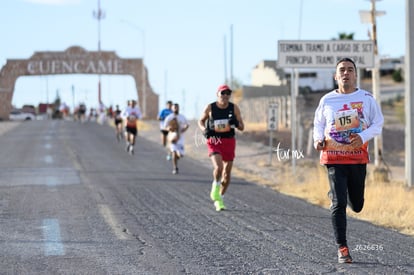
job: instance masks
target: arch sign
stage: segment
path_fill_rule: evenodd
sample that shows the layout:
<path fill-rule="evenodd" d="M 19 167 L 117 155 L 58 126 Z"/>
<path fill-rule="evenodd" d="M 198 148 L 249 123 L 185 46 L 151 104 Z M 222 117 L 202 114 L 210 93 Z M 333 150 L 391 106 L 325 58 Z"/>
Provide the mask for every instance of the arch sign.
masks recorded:
<path fill-rule="evenodd" d="M 74 74 L 116 75 L 129 75 L 134 78 L 140 107 L 143 112 L 144 118 L 156 118 L 158 114 L 158 95 L 154 93 L 148 80 L 146 69 L 143 64 L 143 60 L 139 58 L 131 58 L 127 59 L 119 58 L 115 52 L 109 51 L 90 52 L 78 46 L 73 46 L 62 52 L 35 52 L 30 59 L 8 59 L 5 65 L 0 69 L 0 120 L 8 120 L 10 111 L 12 110 L 12 100 L 14 91 L 15 83 L 18 77 L 23 76 L 34 76 L 51 75 Z"/>

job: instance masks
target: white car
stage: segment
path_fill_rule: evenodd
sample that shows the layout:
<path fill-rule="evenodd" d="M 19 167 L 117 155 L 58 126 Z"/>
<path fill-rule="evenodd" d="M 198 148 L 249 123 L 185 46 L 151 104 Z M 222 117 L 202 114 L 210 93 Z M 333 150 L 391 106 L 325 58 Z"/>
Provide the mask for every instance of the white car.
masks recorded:
<path fill-rule="evenodd" d="M 9 117 L 10 120 L 35 120 L 36 118 L 36 116 L 34 114 L 26 112 L 23 112 L 18 110 L 14 110 L 10 112 Z"/>

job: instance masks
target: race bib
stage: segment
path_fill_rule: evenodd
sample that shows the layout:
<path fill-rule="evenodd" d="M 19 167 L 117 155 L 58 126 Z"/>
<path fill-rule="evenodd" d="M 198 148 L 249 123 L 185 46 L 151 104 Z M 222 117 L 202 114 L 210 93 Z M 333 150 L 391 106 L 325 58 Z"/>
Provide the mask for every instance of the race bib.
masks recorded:
<path fill-rule="evenodd" d="M 358 113 L 356 109 L 351 109 L 353 110 L 338 111 L 340 112 L 335 113 L 335 127 L 337 132 L 348 131 L 352 129 L 356 129 L 360 127 L 360 122 L 358 117 Z"/>
<path fill-rule="evenodd" d="M 228 119 L 221 119 L 217 120 L 214 120 L 214 131 L 218 133 L 227 132 L 229 132 L 231 130 L 230 126 L 228 122 Z"/>

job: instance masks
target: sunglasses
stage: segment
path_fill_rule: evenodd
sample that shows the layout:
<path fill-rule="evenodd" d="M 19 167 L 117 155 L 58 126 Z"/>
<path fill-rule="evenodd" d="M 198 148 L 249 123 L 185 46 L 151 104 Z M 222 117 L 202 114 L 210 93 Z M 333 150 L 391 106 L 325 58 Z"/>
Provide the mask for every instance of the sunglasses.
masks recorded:
<path fill-rule="evenodd" d="M 231 91 L 227 90 L 223 90 L 225 91 L 221 91 L 220 94 L 223 95 L 229 95 L 227 96 L 231 95 Z"/>

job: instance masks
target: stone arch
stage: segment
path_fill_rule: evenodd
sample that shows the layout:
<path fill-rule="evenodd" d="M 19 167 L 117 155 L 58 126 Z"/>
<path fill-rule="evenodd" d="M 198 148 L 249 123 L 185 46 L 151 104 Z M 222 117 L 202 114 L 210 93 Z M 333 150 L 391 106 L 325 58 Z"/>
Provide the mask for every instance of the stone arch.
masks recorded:
<path fill-rule="evenodd" d="M 12 109 L 12 100 L 16 81 L 19 76 L 31 76 L 73 74 L 117 75 L 131 75 L 135 81 L 139 105 L 143 113 L 143 118 L 155 119 L 158 114 L 158 95 L 154 93 L 149 83 L 147 70 L 141 58 L 119 58 L 114 51 L 87 51 L 81 47 L 77 46 L 72 46 L 62 52 L 54 52 L 50 51 L 44 52 L 36 52 L 28 59 L 8 59 L 6 63 L 0 71 L 0 119 L 9 120 L 9 114 Z"/>

